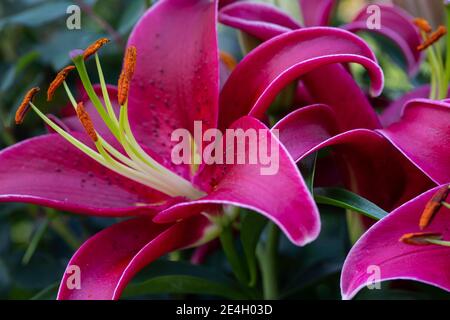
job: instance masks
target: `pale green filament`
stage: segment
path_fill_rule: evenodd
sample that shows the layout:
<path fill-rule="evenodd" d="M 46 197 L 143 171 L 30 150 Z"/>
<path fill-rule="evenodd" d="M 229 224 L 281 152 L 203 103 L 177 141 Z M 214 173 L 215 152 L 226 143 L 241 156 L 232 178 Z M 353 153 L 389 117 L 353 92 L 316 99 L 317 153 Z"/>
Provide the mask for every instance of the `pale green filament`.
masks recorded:
<path fill-rule="evenodd" d="M 96 146 L 99 151 L 98 153 L 65 131 L 41 112 L 34 104 L 30 103 L 31 106 L 38 116 L 54 130 L 74 146 L 94 160 L 111 170 L 123 176 L 159 191 L 173 197 L 178 196 L 192 197 L 194 193 L 192 190 L 172 190 L 168 188 L 159 181 L 152 179 L 144 173 L 126 166 L 115 160 L 106 153 L 101 143 L 102 139 L 96 142 Z M 200 192 L 194 189 L 198 195 Z"/>
<path fill-rule="evenodd" d="M 427 242 L 431 244 L 439 245 L 441 246 L 450 247 L 450 241 L 446 241 L 434 239 L 426 239 Z"/>
<path fill-rule="evenodd" d="M 191 154 L 192 163 L 190 167 L 191 171 L 192 176 L 193 175 L 198 171 L 200 162 L 201 162 L 201 156 L 199 153 L 198 147 L 194 138 L 191 134 L 189 137 L 190 138 Z"/>
<path fill-rule="evenodd" d="M 81 80 L 84 87 L 91 101 L 104 122 L 116 138 L 118 138 L 119 134 L 117 129 L 105 109 L 102 103 L 96 93 L 93 87 L 86 69 L 85 63 L 82 55 L 81 55 L 74 58 L 73 61 L 76 67 Z M 102 78 L 101 82 L 105 80 L 102 76 Z"/>
<path fill-rule="evenodd" d="M 95 56 L 96 64 L 98 72 L 103 96 L 107 111 L 109 116 L 114 124 L 115 128 L 118 128 L 119 124 L 116 116 L 111 103 L 107 89 L 105 81 L 99 58 L 97 53 L 95 53 Z"/>
<path fill-rule="evenodd" d="M 445 69 L 444 68 L 444 64 L 440 50 L 439 43 L 438 43 L 427 48 L 428 60 L 430 64 L 431 68 L 431 82 L 430 99 L 445 99 L 447 96 L 447 92 L 448 82 Z M 421 31 L 422 39 L 426 40 L 428 36 L 424 31 Z"/>
<path fill-rule="evenodd" d="M 445 67 L 446 79 L 446 83 L 447 85 L 450 81 L 450 35 L 447 34 L 446 39 L 446 62 Z M 447 20 L 447 30 L 450 30 L 450 4 L 447 4 L 446 6 Z"/>
<path fill-rule="evenodd" d="M 430 99 L 436 100 L 437 99 L 445 99 L 447 96 L 447 90 L 448 82 L 446 81 L 446 77 L 444 67 L 444 63 L 442 59 L 438 44 L 437 42 L 435 45 L 431 45 L 427 50 L 428 58 L 428 62 L 430 63 L 431 71 L 431 82 Z M 425 42 L 428 36 L 424 31 L 420 31 Z"/>

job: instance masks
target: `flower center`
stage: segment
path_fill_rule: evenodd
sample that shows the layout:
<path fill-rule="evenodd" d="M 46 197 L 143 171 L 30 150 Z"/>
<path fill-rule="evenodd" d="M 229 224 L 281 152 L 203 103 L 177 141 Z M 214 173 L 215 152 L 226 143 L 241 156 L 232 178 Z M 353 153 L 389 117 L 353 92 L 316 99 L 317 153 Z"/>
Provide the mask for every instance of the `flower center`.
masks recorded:
<path fill-rule="evenodd" d="M 16 114 L 16 123 L 20 124 L 23 120 L 26 113 L 30 107 L 54 130 L 70 143 L 88 156 L 109 169 L 123 176 L 173 197 L 181 196 L 191 199 L 197 199 L 204 196 L 203 192 L 194 187 L 191 182 L 179 176 L 156 161 L 147 153 L 140 146 L 133 135 L 128 118 L 128 91 L 134 71 L 136 60 L 136 47 L 129 47 L 125 55 L 123 69 L 119 80 L 118 91 L 118 99 L 120 106 L 120 113 L 118 119 L 115 113 L 109 96 L 97 51 L 109 41 L 105 39 L 100 39 L 83 51 L 79 50 L 71 51 L 71 57 L 75 66 L 69 66 L 60 71 L 49 87 L 47 94 L 48 101 L 52 100 L 55 89 L 63 85 L 70 101 L 75 110 L 78 117 L 86 132 L 95 145 L 95 149 L 88 146 L 60 127 L 41 112 L 32 102 L 34 96 L 38 91 L 38 87 L 30 90 L 23 101 Z M 84 108 L 83 103 L 77 103 L 65 80 L 72 69 L 76 69 L 89 98 L 99 115 L 125 152 L 121 152 L 108 143 L 95 128 L 88 113 Z M 104 102 L 100 100 L 93 87 L 86 68 L 85 60 L 94 55 Z"/>

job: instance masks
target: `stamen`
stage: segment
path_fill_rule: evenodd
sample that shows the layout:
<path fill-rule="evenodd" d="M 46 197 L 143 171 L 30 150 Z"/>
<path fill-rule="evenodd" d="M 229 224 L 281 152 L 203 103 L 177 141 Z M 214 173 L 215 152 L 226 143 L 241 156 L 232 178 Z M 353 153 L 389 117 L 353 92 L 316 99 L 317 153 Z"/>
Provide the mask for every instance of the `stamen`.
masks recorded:
<path fill-rule="evenodd" d="M 30 102 L 32 102 L 36 94 L 40 91 L 40 87 L 34 87 L 28 91 L 18 109 L 15 115 L 15 122 L 17 125 L 22 124 L 25 117 L 27 113 L 30 108 Z"/>
<path fill-rule="evenodd" d="M 427 20 L 423 18 L 418 17 L 413 20 L 413 22 L 420 30 L 425 32 L 426 33 L 430 33 L 432 30 L 432 28 Z"/>
<path fill-rule="evenodd" d="M 83 55 L 84 60 L 88 59 L 88 58 L 94 54 L 104 45 L 110 41 L 108 38 L 102 38 L 100 39 L 99 39 L 85 49 Z"/>
<path fill-rule="evenodd" d="M 47 91 L 47 100 L 48 102 L 52 100 L 55 92 L 61 85 L 65 80 L 70 72 L 71 71 L 75 69 L 75 66 L 71 65 L 69 65 L 60 71 L 55 78 L 51 83 Z"/>
<path fill-rule="evenodd" d="M 417 50 L 422 51 L 426 49 L 438 41 L 447 33 L 447 30 L 445 26 L 439 26 L 437 30 L 434 32 L 428 37 L 425 40 L 422 44 L 417 47 Z"/>
<path fill-rule="evenodd" d="M 426 205 L 424 210 L 420 218 L 419 225 L 421 230 L 425 229 L 430 223 L 442 206 L 442 202 L 446 199 L 450 192 L 450 187 L 446 186 L 437 191 Z"/>
<path fill-rule="evenodd" d="M 78 117 L 86 132 L 94 142 L 98 142 L 98 137 L 91 119 L 89 115 L 85 109 L 83 103 L 79 102 L 77 106 L 76 111 Z"/>
<path fill-rule="evenodd" d="M 220 51 L 219 56 L 221 60 L 227 67 L 231 72 L 236 66 L 237 64 L 237 62 L 232 55 L 226 52 L 222 51 Z"/>
<path fill-rule="evenodd" d="M 120 76 L 118 83 L 118 101 L 120 105 L 124 105 L 127 100 L 130 85 L 135 69 L 137 54 L 136 47 L 132 46 L 127 48 L 126 53 L 124 58 L 123 69 Z"/>
<path fill-rule="evenodd" d="M 403 235 L 399 240 L 401 242 L 411 245 L 430 245 L 430 241 L 429 243 L 428 240 L 440 240 L 442 239 L 442 235 L 441 233 L 431 232 L 419 232 L 417 233 L 408 233 Z"/>

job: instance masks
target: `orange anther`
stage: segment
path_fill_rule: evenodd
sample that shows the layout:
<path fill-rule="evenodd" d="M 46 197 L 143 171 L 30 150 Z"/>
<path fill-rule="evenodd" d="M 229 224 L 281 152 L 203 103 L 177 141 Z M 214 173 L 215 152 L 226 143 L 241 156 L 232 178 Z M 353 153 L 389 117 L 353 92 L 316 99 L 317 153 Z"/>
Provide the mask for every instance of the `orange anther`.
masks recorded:
<path fill-rule="evenodd" d="M 98 136 L 94 128 L 94 126 L 91 119 L 89 115 L 85 109 L 83 103 L 79 102 L 77 106 L 76 111 L 78 117 L 86 132 L 93 141 L 96 142 L 98 141 Z"/>
<path fill-rule="evenodd" d="M 84 50 L 83 57 L 85 60 L 89 58 L 90 56 L 94 54 L 104 45 L 110 41 L 109 39 L 105 38 L 101 38 L 93 43 Z"/>
<path fill-rule="evenodd" d="M 30 103 L 33 99 L 36 94 L 40 91 L 40 88 L 36 87 L 34 87 L 27 92 L 19 107 L 16 112 L 15 117 L 15 123 L 18 125 L 22 123 L 30 107 Z"/>
<path fill-rule="evenodd" d="M 71 71 L 76 68 L 74 67 L 76 66 L 70 65 L 63 69 L 57 74 L 55 78 L 51 83 L 47 91 L 47 101 L 51 101 L 53 98 L 55 92 L 61 85 L 65 80 L 70 72 Z"/>

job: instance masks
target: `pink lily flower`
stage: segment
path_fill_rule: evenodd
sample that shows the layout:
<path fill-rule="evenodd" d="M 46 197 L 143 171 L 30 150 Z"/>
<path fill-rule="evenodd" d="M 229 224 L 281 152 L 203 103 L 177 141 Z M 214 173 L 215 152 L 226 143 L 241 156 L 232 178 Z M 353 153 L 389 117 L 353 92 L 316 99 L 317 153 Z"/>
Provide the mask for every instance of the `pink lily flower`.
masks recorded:
<path fill-rule="evenodd" d="M 448 271 L 450 267 L 450 235 L 449 231 L 450 221 L 450 210 L 444 207 L 439 208 L 430 224 L 425 230 L 421 230 L 419 224 L 424 213 L 424 209 L 429 205 L 436 205 L 435 200 L 445 201 L 448 195 L 449 185 L 445 184 L 434 188 L 422 194 L 401 206 L 392 212 L 385 218 L 373 225 L 358 241 L 351 250 L 345 261 L 341 277 L 341 290 L 343 299 L 351 299 L 362 289 L 368 285 L 373 285 L 382 281 L 401 279 L 418 281 L 441 288 L 450 292 L 450 275 Z M 434 196 L 438 193 L 442 195 L 437 200 Z M 376 279 L 373 275 L 376 267 Z"/>
<path fill-rule="evenodd" d="M 448 175 L 442 163 L 438 161 L 439 174 L 432 174 L 429 164 L 419 160 L 404 151 L 410 147 L 390 136 L 400 134 L 399 130 L 391 131 L 391 126 L 383 129 L 378 116 L 362 91 L 344 67 L 339 65 L 325 66 L 307 73 L 293 73 L 297 61 L 287 61 L 277 53 L 269 63 L 260 63 L 251 67 L 259 69 L 264 76 L 273 72 L 273 78 L 267 79 L 272 91 L 267 90 L 261 94 L 257 86 L 254 91 L 243 91 L 225 103 L 239 105 L 234 114 L 227 113 L 223 118 L 237 119 L 243 110 L 248 110 L 249 114 L 259 116 L 280 88 L 299 78 L 309 96 L 316 104 L 299 109 L 288 115 L 274 126 L 280 130 L 280 139 L 297 162 L 308 155 L 325 147 L 333 146 L 340 167 L 344 173 L 344 182 L 350 189 L 389 211 L 434 186 L 447 181 Z M 251 52 L 244 60 L 260 55 L 267 50 L 265 46 L 293 28 L 294 20 L 284 13 L 272 6 L 251 2 L 238 2 L 222 8 L 219 18 L 223 23 L 239 28 L 263 41 L 275 36 L 277 37 L 258 47 L 258 52 Z M 383 24 L 383 28 L 394 29 L 394 25 L 398 25 L 397 30 L 405 30 L 404 34 L 409 40 L 409 53 L 417 52 L 416 47 L 420 40 L 417 29 L 407 15 L 391 6 L 381 6 L 382 14 L 389 17 L 387 25 Z M 227 92 L 234 92 L 236 83 L 251 82 L 248 76 L 248 64 L 242 63 L 233 73 L 223 89 L 223 99 L 231 97 Z M 399 121 L 403 104 L 397 104 L 388 124 Z M 417 117 L 415 121 L 405 120 L 413 126 L 421 129 L 424 125 Z M 431 145 L 437 146 L 441 143 L 429 136 L 425 141 Z M 331 43 L 321 49 L 325 52 L 331 47 Z M 322 1 L 307 2 L 309 6 Z M 423 150 L 416 149 L 418 158 Z M 393 33 L 385 30 L 387 37 Z M 317 28 L 303 28 L 304 31 Z M 376 94 L 382 87 L 377 87 Z M 431 121 L 428 126 L 434 125 Z M 418 55 L 416 61 L 420 61 Z"/>
<path fill-rule="evenodd" d="M 117 299 L 133 276 L 146 265 L 170 251 L 203 244 L 217 236 L 221 230 L 223 219 L 233 219 L 233 215 L 221 213 L 223 206 L 237 206 L 251 209 L 274 221 L 295 245 L 304 245 L 316 239 L 320 229 L 318 210 L 290 154 L 265 125 L 253 117 L 244 106 L 242 115 L 231 121 L 227 113 L 233 114 L 243 103 L 234 104 L 234 97 L 258 84 L 262 93 L 274 90 L 269 80 L 282 70 L 275 70 L 265 78 L 254 65 L 272 60 L 274 51 L 282 50 L 286 61 L 297 61 L 297 74 L 335 63 L 350 62 L 360 63 L 369 70 L 373 80 L 373 91 L 378 92 L 382 86 L 382 74 L 371 51 L 363 41 L 346 31 L 328 28 L 301 30 L 282 36 L 266 45 L 266 49 L 246 61 L 251 70 L 249 77 L 258 80 L 233 84 L 232 77 L 226 82 L 236 88 L 233 93 L 228 89 L 219 95 L 218 54 L 216 29 L 217 1 L 185 0 L 161 0 L 146 13 L 137 24 L 129 39 L 127 54 L 136 53 L 136 66 L 125 103 L 116 101 L 119 90 L 104 83 L 99 57 L 95 54 L 101 85 L 92 87 L 80 52 L 73 52 L 73 58 L 89 99 L 77 104 L 66 84 L 65 89 L 83 125 L 74 117 L 54 122 L 30 102 L 31 108 L 53 129 L 52 133 L 24 141 L 0 152 L 0 201 L 33 203 L 82 214 L 109 217 L 134 217 L 106 229 L 91 238 L 81 246 L 70 261 L 59 290 L 58 299 Z M 261 164 L 253 165 L 174 165 L 171 161 L 171 153 L 175 144 L 169 138 L 174 129 L 185 128 L 194 136 L 194 121 L 202 121 L 204 131 L 211 128 L 254 129 L 264 131 L 267 143 L 279 148 L 279 171 L 274 175 L 260 175 Z M 73 265 L 81 269 L 81 288 L 68 288 Z M 260 101 L 267 105 L 270 97 L 262 95 Z M 272 191 L 287 190 L 282 197 Z M 323 52 L 323 46 L 332 42 L 330 49 Z M 130 62 L 125 58 L 124 73 Z M 186 28 L 191 31 L 189 37 L 184 36 Z"/>
<path fill-rule="evenodd" d="M 315 1 L 305 0 L 298 0 L 304 22 L 303 26 L 288 14 L 274 6 L 267 4 L 249 1 L 234 1 L 220 10 L 219 19 L 221 23 L 241 30 L 264 41 L 290 30 L 294 30 L 306 27 L 323 26 L 330 26 L 331 15 L 336 4 L 337 0 L 319 0 Z M 424 53 L 416 49 L 423 42 L 416 26 L 412 23 L 413 17 L 399 7 L 385 4 L 375 4 L 379 11 L 378 17 L 382 17 L 381 24 L 377 26 L 370 24 L 373 5 L 367 5 L 347 24 L 339 27 L 352 32 L 366 32 L 378 34 L 388 39 L 398 46 L 402 53 L 406 62 L 409 75 L 412 76 L 416 74 L 424 57 Z M 321 81 L 314 81 L 315 86 L 319 85 Z"/>
<path fill-rule="evenodd" d="M 367 284 L 372 274 L 367 272 L 369 266 L 379 266 L 381 274 L 379 281 L 394 279 L 410 279 L 425 282 L 449 290 L 450 280 L 441 272 L 449 268 L 448 235 L 448 210 L 443 207 L 425 233 L 420 233 L 419 222 L 426 204 L 435 192 L 450 182 L 448 163 L 450 158 L 449 149 L 445 148 L 450 132 L 448 121 L 450 106 L 447 101 L 424 99 L 430 95 L 430 87 L 426 86 L 416 89 L 390 105 L 380 117 L 384 128 L 378 125 L 370 127 L 369 122 L 359 121 L 359 115 L 370 120 L 375 112 L 360 107 L 355 111 L 341 104 L 339 98 L 344 95 L 330 84 L 335 82 L 338 89 L 342 78 L 335 79 L 324 71 L 322 79 L 335 95 L 335 101 L 319 95 L 309 95 L 317 104 L 301 108 L 288 115 L 274 126 L 281 131 L 280 139 L 296 161 L 322 148 L 332 146 L 346 175 L 346 186 L 390 211 L 395 209 L 390 215 L 373 226 L 356 244 L 348 256 L 344 266 L 341 283 L 343 299 L 350 299 Z M 262 40 L 287 31 L 293 20 L 280 11 L 276 11 L 271 7 L 242 2 L 223 8 L 221 18 L 224 23 L 237 27 Z M 312 87 L 312 93 L 321 93 L 316 88 L 317 82 L 312 85 L 308 76 L 301 78 L 306 91 Z M 408 21 L 398 20 L 398 29 L 408 28 L 413 30 L 412 18 Z M 399 241 L 404 235 L 413 242 L 426 242 L 424 247 L 419 247 Z M 324 24 L 329 11 L 321 15 L 316 15 L 316 24 Z M 331 1 L 303 1 L 312 6 Z M 355 117 L 358 121 L 354 128 L 347 126 Z M 280 63 L 288 71 L 290 66 Z M 241 77 L 245 78 L 245 71 L 243 67 Z M 231 78 L 238 76 L 237 69 Z M 274 69 L 273 64 L 267 68 Z M 411 72 L 418 69 L 414 66 Z M 344 101 L 354 103 L 349 99 Z"/>

